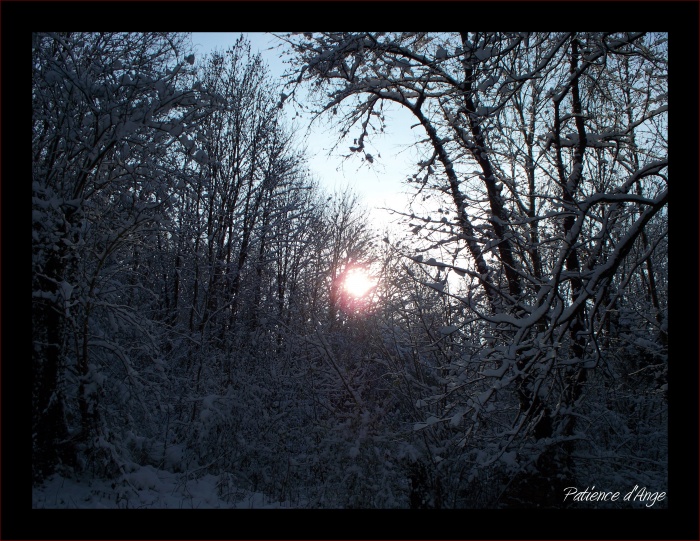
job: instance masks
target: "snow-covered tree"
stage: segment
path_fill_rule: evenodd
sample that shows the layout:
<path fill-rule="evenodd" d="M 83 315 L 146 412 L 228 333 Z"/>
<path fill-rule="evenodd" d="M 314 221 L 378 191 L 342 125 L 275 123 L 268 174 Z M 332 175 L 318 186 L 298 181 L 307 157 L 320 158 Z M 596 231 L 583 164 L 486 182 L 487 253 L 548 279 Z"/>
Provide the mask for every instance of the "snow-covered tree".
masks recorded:
<path fill-rule="evenodd" d="M 138 497 L 137 471 L 153 467 L 187 481 L 214 475 L 217 500 L 233 506 L 245 491 L 262 492 L 266 498 L 306 507 L 470 508 L 562 505 L 562 486 L 665 484 L 667 455 L 668 249 L 667 35 L 649 32 L 581 33 L 554 32 L 374 33 L 286 34 L 291 66 L 286 88 L 278 87 L 245 39 L 202 58 L 193 56 L 186 33 L 35 33 L 32 42 L 32 92 L 33 478 L 37 485 L 54 474 L 109 477 L 119 503 Z M 348 158 L 371 167 L 383 159 L 372 148 L 372 138 L 386 129 L 390 111 L 412 116 L 417 162 L 408 186 L 416 189 L 410 208 L 394 210 L 405 222 L 405 236 L 390 231 L 380 243 L 360 199 L 350 190 L 327 194 L 305 168 L 304 154 L 284 113 L 287 107 L 311 108 L 334 121 Z"/>
<path fill-rule="evenodd" d="M 450 260 L 441 261 L 410 252 L 406 254 L 429 270 L 450 274 L 457 280 L 423 280 L 451 294 L 464 310 L 463 324 L 477 320 L 481 328 L 461 345 L 462 372 L 450 375 L 450 406 L 432 418 L 436 422 L 455 421 L 464 436 L 453 444 L 465 449 L 462 464 L 465 490 L 495 469 L 501 480 L 475 505 L 559 505 L 559 488 L 584 476 L 589 461 L 602 453 L 596 440 L 602 424 L 584 422 L 582 415 L 602 415 L 601 394 L 617 386 L 626 366 L 612 362 L 620 348 L 647 340 L 655 356 L 634 372 L 652 370 L 660 376 L 647 399 L 659 410 L 657 435 L 664 439 L 663 375 L 666 359 L 666 306 L 657 284 L 664 281 L 668 189 L 667 98 L 667 40 L 665 34 L 637 32 L 589 33 L 475 32 L 454 33 L 330 32 L 285 35 L 291 49 L 290 94 L 296 95 L 303 84 L 316 99 L 316 112 L 337 118 L 341 141 L 352 138 L 351 154 L 373 162 L 366 150 L 371 137 L 384 129 L 386 104 L 398 104 L 412 115 L 425 136 L 418 148 L 423 153 L 414 180 L 422 191 L 432 190 L 452 207 L 448 218 L 423 220 L 444 250 L 451 248 Z M 623 332 L 611 322 L 637 302 L 630 299 L 641 285 L 647 292 L 652 317 Z M 473 376 L 472 385 L 457 384 Z M 653 458 L 662 466 L 666 455 Z"/>
<path fill-rule="evenodd" d="M 181 144 L 195 127 L 206 105 L 200 93 L 191 86 L 193 56 L 184 54 L 184 35 L 152 33 L 37 33 L 32 35 L 32 126 L 34 387 L 33 400 L 34 476 L 43 478 L 58 464 L 76 464 L 76 450 L 103 450 L 96 463 L 109 463 L 111 433 L 100 419 L 99 393 L 107 371 L 118 365 L 132 378 L 134 357 L 104 335 L 109 330 L 125 329 L 140 340 L 148 336 L 148 327 L 141 324 L 132 300 L 141 296 L 140 283 L 128 283 L 138 272 L 142 255 L 159 226 L 168 205 L 170 172 L 162 157 Z"/>

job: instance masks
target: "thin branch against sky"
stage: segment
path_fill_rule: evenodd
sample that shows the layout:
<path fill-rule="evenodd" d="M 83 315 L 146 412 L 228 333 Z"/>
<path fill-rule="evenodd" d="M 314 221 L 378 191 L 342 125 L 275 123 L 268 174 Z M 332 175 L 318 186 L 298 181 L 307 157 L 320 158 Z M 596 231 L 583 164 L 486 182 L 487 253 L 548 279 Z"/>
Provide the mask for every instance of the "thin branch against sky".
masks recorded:
<path fill-rule="evenodd" d="M 339 135 L 337 127 L 324 117 L 312 123 L 312 116 L 302 111 L 295 111 L 289 106 L 289 122 L 297 128 L 297 134 L 303 137 L 300 143 L 306 147 L 310 172 L 329 190 L 342 190 L 347 186 L 360 195 L 364 203 L 372 210 L 372 214 L 379 227 L 384 227 L 396 220 L 397 215 L 387 212 L 386 208 L 406 213 L 409 202 L 408 190 L 403 181 L 413 173 L 418 158 L 413 147 L 419 134 L 412 126 L 411 117 L 397 106 L 386 108 L 387 132 L 374 137 L 371 144 L 374 161 L 370 164 L 359 156 L 346 157 L 352 140 L 345 140 L 333 149 Z M 259 52 L 267 65 L 271 77 L 280 79 L 289 68 L 283 61 L 279 46 L 285 46 L 270 33 L 256 32 L 241 33 L 235 32 L 194 32 L 191 37 L 198 54 L 207 54 L 214 50 L 223 50 L 232 45 L 242 34 L 250 43 L 253 51 Z"/>

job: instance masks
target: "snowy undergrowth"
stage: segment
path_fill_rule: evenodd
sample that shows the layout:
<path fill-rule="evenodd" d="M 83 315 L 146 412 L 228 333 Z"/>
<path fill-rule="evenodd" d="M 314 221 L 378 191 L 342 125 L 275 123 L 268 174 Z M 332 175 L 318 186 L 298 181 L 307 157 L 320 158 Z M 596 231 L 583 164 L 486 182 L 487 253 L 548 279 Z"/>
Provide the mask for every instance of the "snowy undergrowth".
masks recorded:
<path fill-rule="evenodd" d="M 194 479 L 192 475 L 158 470 L 150 466 L 144 466 L 115 480 L 104 480 L 87 477 L 64 477 L 57 474 L 50 477 L 40 486 L 32 488 L 32 508 L 149 509 L 208 509 L 227 508 L 231 509 L 292 508 L 289 502 L 272 502 L 263 494 L 228 488 L 223 476 L 208 474 Z"/>

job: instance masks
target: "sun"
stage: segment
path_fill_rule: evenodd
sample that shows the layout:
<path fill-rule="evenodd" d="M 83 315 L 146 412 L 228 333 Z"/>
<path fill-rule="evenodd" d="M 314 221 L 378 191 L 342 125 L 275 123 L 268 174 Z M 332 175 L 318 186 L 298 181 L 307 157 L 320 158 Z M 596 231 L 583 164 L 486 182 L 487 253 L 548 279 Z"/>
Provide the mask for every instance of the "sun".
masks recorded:
<path fill-rule="evenodd" d="M 355 268 L 348 271 L 343 281 L 343 287 L 347 293 L 356 298 L 364 297 L 370 290 L 376 286 L 376 281 L 364 270 L 359 268 Z"/>

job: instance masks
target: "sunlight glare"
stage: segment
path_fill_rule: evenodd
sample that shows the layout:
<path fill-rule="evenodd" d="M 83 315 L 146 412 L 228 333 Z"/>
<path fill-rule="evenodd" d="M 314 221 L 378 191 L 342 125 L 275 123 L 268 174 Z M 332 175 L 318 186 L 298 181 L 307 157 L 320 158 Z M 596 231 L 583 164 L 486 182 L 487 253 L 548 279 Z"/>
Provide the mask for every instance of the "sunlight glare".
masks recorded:
<path fill-rule="evenodd" d="M 369 276 L 367 272 L 361 269 L 352 269 L 347 273 L 343 283 L 345 290 L 351 295 L 358 298 L 364 296 L 376 285 L 376 281 Z"/>

